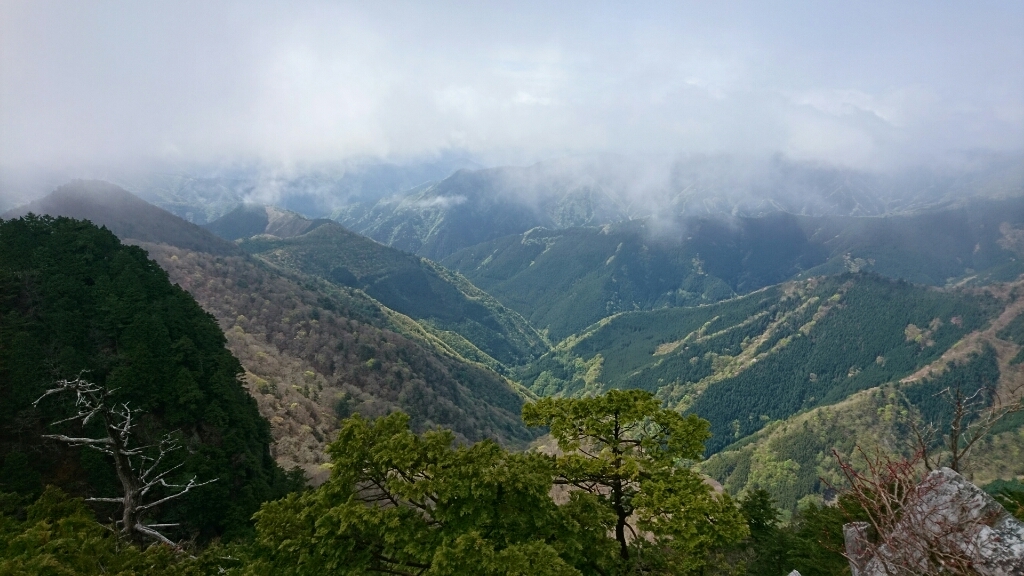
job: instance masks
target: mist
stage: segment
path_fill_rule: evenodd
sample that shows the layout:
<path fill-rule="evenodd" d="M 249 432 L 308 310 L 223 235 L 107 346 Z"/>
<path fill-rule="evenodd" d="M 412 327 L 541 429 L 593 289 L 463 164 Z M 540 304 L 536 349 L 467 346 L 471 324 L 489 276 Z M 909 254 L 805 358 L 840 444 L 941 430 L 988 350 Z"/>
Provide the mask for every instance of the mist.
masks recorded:
<path fill-rule="evenodd" d="M 1024 5 L 1012 2 L 790 3 L 778 8 L 754 2 L 704 3 L 647 3 L 637 8 L 611 3 L 551 3 L 105 2 L 76 3 L 4 0 L 0 6 L 0 164 L 7 173 L 39 169 L 81 172 L 126 167 L 215 165 L 245 162 L 291 171 L 363 157 L 405 163 L 456 152 L 484 165 L 525 164 L 569 155 L 613 153 L 640 157 L 715 154 L 785 158 L 871 170 L 942 162 L 968 151 L 1016 153 L 1024 146 Z"/>

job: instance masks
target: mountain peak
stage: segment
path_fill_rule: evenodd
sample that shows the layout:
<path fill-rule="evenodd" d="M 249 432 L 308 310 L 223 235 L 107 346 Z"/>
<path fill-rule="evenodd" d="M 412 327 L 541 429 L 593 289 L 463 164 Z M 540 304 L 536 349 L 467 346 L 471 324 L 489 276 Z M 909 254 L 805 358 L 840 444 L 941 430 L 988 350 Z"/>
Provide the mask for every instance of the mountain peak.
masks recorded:
<path fill-rule="evenodd" d="M 91 221 L 98 225 L 105 226 L 120 238 L 167 244 L 187 249 L 219 255 L 238 254 L 238 248 L 195 225 L 145 201 L 119 186 L 100 180 L 74 180 L 59 187 L 50 194 L 29 204 L 13 209 L 2 215 L 4 219 L 17 218 L 30 213 L 54 216 L 62 216 Z"/>

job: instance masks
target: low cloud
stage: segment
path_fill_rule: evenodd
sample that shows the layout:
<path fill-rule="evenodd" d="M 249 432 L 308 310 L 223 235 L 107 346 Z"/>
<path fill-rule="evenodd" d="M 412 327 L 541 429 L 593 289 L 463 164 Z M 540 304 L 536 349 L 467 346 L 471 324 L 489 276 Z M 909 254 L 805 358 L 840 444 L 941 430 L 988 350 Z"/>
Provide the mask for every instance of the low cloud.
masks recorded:
<path fill-rule="evenodd" d="M 3 0 L 0 7 L 0 161 L 6 171 L 43 167 L 83 171 L 85 166 L 191 165 L 243 161 L 286 169 L 364 157 L 400 161 L 460 150 L 486 164 L 524 164 L 565 155 L 610 153 L 644 156 L 737 154 L 767 158 L 780 153 L 795 159 L 871 169 L 939 162 L 964 150 L 1019 151 L 1024 140 L 1024 38 L 1019 31 L 1024 5 L 1003 2 L 942 5 L 926 2 L 770 7 L 753 1 L 723 5 L 652 3 L 632 8 L 616 3 L 506 4 L 278 2 L 67 2 Z M 278 193 L 274 178 L 256 184 L 253 199 L 274 199 Z"/>

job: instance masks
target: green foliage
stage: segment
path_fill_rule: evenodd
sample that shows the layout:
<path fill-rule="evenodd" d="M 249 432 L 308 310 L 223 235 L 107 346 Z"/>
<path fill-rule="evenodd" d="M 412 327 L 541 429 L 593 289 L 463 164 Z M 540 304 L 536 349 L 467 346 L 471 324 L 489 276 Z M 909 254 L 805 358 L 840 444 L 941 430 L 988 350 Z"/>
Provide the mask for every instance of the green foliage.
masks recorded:
<path fill-rule="evenodd" d="M 802 576 L 833 576 L 849 574 L 849 563 L 842 553 L 844 549 L 843 524 L 852 521 L 845 513 L 842 506 L 822 506 L 811 504 L 796 515 L 784 531 L 787 549 L 787 560 L 789 569 L 797 569 Z"/>
<path fill-rule="evenodd" d="M 88 223 L 66 218 L 32 217 L 0 222 L 0 456 L 11 475 L 4 478 L 5 489 L 37 494 L 43 483 L 56 483 L 74 494 L 111 497 L 111 464 L 89 451 L 67 448 L 41 439 L 42 434 L 55 431 L 90 434 L 68 423 L 52 429 L 48 424 L 74 413 L 68 402 L 44 402 L 38 410 L 31 405 L 55 379 L 83 374 L 99 385 L 116 390 L 116 399 L 144 412 L 139 442 L 150 441 L 176 430 L 189 448 L 180 452 L 180 477 L 218 478 L 217 482 L 187 495 L 163 511 L 164 521 L 182 521 L 205 538 L 218 534 L 231 538 L 247 532 L 250 517 L 262 501 L 285 494 L 294 484 L 271 459 L 269 427 L 238 380 L 242 366 L 224 347 L 224 337 L 215 321 L 182 289 L 169 283 L 166 274 L 137 247 L 123 246 L 112 233 Z"/>
<path fill-rule="evenodd" d="M 708 435 L 708 423 L 692 415 L 684 417 L 672 410 L 665 410 L 649 392 L 610 390 L 604 395 L 588 398 L 545 398 L 523 407 L 523 418 L 528 425 L 548 427 L 563 453 L 557 457 L 557 470 L 562 482 L 595 496 L 615 517 L 615 534 L 621 561 L 637 571 L 664 563 L 671 573 L 685 574 L 700 573 L 706 569 L 715 552 L 742 539 L 748 532 L 741 516 L 728 496 L 715 494 L 702 477 L 688 468 L 686 462 L 699 458 Z M 635 527 L 629 523 L 636 514 Z"/>
<path fill-rule="evenodd" d="M 994 497 L 1005 509 L 1018 519 L 1024 520 L 1024 482 L 1015 479 L 1010 481 L 1004 480 L 998 480 L 990 483 L 984 486 L 984 490 Z"/>
<path fill-rule="evenodd" d="M 548 494 L 554 472 L 552 460 L 540 454 L 511 454 L 488 440 L 468 447 L 453 447 L 453 435 L 440 429 L 419 435 L 410 432 L 408 416 L 398 413 L 373 421 L 356 416 L 345 421 L 337 441 L 330 445 L 333 476 L 320 488 L 265 505 L 256 516 L 260 559 L 251 568 L 256 573 L 295 574 L 325 573 L 360 574 L 377 571 L 425 574 L 570 574 L 591 573 L 606 560 L 608 547 L 601 515 L 581 494 L 566 506 L 556 506 Z"/>
<path fill-rule="evenodd" d="M 244 249 L 282 267 L 323 278 L 338 285 L 359 288 L 391 309 L 426 323 L 438 330 L 456 332 L 491 357 L 507 365 L 518 365 L 528 362 L 547 349 L 543 339 L 522 317 L 503 306 L 463 278 L 421 258 L 385 246 L 347 230 L 334 223 L 329 223 L 300 236 L 285 239 L 255 238 L 242 243 Z"/>
<path fill-rule="evenodd" d="M 967 333 L 981 327 L 997 310 L 991 298 L 930 290 L 868 274 L 847 274 L 777 286 L 729 301 L 696 308 L 625 313 L 609 318 L 559 345 L 553 351 L 519 372 L 523 382 L 538 394 L 588 394 L 615 387 L 643 389 L 654 393 L 670 406 L 695 412 L 711 422 L 710 454 L 762 428 L 767 422 L 784 419 L 802 410 L 837 402 L 852 394 L 907 375 L 935 359 Z"/>
<path fill-rule="evenodd" d="M 747 543 L 752 557 L 746 564 L 747 575 L 779 576 L 786 573 L 788 564 L 787 556 L 789 543 L 788 535 L 780 526 L 780 514 L 771 495 L 765 489 L 758 489 L 748 492 L 739 502 L 741 511 L 747 523 L 750 533 Z"/>
<path fill-rule="evenodd" d="M 106 574 L 117 575 L 150 574 L 158 576 L 195 576 L 214 573 L 237 564 L 226 557 L 235 550 L 217 545 L 209 547 L 196 557 L 158 545 L 142 549 L 121 543 L 112 531 L 97 522 L 89 508 L 79 498 L 71 498 L 55 487 L 49 486 L 34 503 L 21 510 L 0 509 L 0 575 L 34 574 L 41 576 L 68 576 L 80 574 Z"/>

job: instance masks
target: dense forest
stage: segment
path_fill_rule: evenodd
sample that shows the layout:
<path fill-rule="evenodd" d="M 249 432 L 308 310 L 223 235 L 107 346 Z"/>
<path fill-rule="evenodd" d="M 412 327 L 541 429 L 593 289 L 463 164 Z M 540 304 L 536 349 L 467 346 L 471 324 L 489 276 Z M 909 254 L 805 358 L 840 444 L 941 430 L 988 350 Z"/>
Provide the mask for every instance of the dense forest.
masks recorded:
<path fill-rule="evenodd" d="M 218 535 L 231 539 L 249 531 L 248 519 L 263 501 L 279 497 L 297 485 L 270 457 L 270 429 L 239 380 L 242 365 L 224 348 L 224 337 L 215 321 L 182 289 L 169 283 L 166 275 L 141 249 L 123 245 L 112 233 L 78 220 L 32 216 L 0 223 L 0 449 L 3 489 L 37 496 L 46 484 L 54 484 L 73 494 L 92 497 L 107 496 L 117 485 L 105 460 L 94 451 L 70 450 L 41 436 L 46 433 L 91 434 L 92 429 L 79 430 L 71 423 L 53 424 L 74 412 L 69 398 L 32 404 L 58 379 L 80 376 L 114 392 L 113 400 L 144 411 L 139 443 L 152 442 L 168 431 L 178 435 L 188 448 L 178 453 L 179 475 L 218 479 L 161 510 L 161 521 L 182 522 L 186 531 L 206 539 Z"/>
<path fill-rule="evenodd" d="M 610 387 L 638 388 L 652 391 L 670 405 L 701 415 L 712 423 L 711 453 L 762 428 L 768 421 L 784 419 L 799 411 L 839 401 L 858 391 L 898 379 L 937 359 L 954 342 L 985 324 L 1001 307 L 989 296 L 935 291 L 865 273 L 849 274 L 784 284 L 727 302 L 702 307 L 666 309 L 616 315 L 567 340 L 519 373 L 524 384 L 540 395 L 562 394 L 577 395 L 599 392 Z"/>
<path fill-rule="evenodd" d="M 296 238 L 255 237 L 242 243 L 243 249 L 281 267 L 322 278 L 339 286 L 358 288 L 388 307 L 441 331 L 458 334 L 491 357 L 508 366 L 524 364 L 548 350 L 545 341 L 523 318 L 465 280 L 427 260 L 385 246 L 346 230 L 332 221 Z"/>

